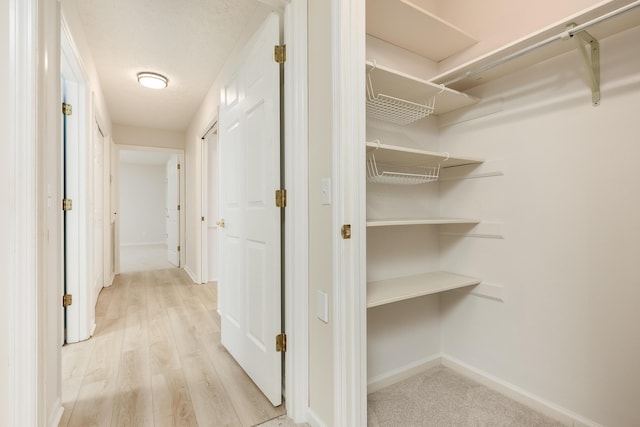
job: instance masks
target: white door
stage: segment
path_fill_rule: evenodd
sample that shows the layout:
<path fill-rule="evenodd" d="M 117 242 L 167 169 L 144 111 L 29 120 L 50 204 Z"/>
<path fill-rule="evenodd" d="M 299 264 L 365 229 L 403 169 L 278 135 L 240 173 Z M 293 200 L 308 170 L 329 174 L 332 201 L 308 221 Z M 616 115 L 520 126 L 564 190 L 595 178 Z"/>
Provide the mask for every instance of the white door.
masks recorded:
<path fill-rule="evenodd" d="M 166 210 L 166 225 L 168 261 L 179 268 L 179 215 L 180 211 L 179 184 L 180 174 L 178 156 L 174 155 L 168 160 L 166 165 L 167 185 Z"/>
<path fill-rule="evenodd" d="M 281 332 L 281 212 L 275 205 L 275 190 L 280 188 L 280 67 L 273 59 L 274 46 L 279 44 L 279 21 L 277 15 L 271 15 L 252 39 L 234 76 L 228 79 L 222 87 L 219 127 L 220 201 L 220 263 L 219 293 L 221 317 L 221 339 L 223 344 L 267 397 L 275 405 L 281 404 L 282 358 L 275 348 L 275 336 Z"/>

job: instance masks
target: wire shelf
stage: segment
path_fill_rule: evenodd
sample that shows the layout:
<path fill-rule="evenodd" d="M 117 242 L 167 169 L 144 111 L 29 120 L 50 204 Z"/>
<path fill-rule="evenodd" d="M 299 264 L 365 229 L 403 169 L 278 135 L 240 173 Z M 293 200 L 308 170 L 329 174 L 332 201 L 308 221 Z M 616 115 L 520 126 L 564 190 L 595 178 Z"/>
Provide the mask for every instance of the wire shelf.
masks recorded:
<path fill-rule="evenodd" d="M 418 103 L 387 95 L 382 93 L 376 93 L 374 89 L 371 77 L 371 73 L 376 69 L 375 65 L 367 74 L 367 115 L 371 118 L 377 119 L 401 125 L 406 125 L 431 115 L 435 109 L 435 100 L 436 96 L 431 97 L 427 103 L 423 104 Z M 442 90 L 445 90 L 443 85 Z"/>
<path fill-rule="evenodd" d="M 440 164 L 429 166 L 413 166 L 388 163 L 378 163 L 375 158 L 375 154 L 371 153 L 367 161 L 367 177 L 370 182 L 384 184 L 411 185 L 422 184 L 437 181 L 439 177 Z"/>

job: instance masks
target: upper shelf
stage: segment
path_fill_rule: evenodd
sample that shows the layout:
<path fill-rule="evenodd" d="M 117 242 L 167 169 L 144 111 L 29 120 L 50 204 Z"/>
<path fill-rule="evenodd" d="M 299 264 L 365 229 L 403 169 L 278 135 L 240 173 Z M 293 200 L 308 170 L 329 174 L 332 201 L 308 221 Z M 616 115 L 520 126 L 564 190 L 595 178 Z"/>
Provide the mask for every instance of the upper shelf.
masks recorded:
<path fill-rule="evenodd" d="M 567 30 L 568 25 L 573 23 L 580 25 L 633 3 L 628 0 L 613 0 L 604 3 L 600 3 L 577 14 L 573 15 L 513 42 L 434 77 L 430 81 L 437 84 L 443 84 L 467 73 L 472 72 L 496 61 L 562 33 Z M 447 85 L 456 90 L 464 91 L 511 73 L 528 67 L 553 57 L 576 49 L 576 44 L 574 40 L 560 40 L 534 50 L 524 55 L 466 79 Z M 640 25 L 640 7 L 639 7 L 588 28 L 586 29 L 596 40 L 601 40 L 609 36 Z"/>
<path fill-rule="evenodd" d="M 368 227 L 404 226 L 407 225 L 436 225 L 459 224 L 466 224 L 468 225 L 477 224 L 482 221 L 478 219 L 456 218 L 409 218 L 405 219 L 391 219 L 371 220 L 367 220 L 366 225 Z"/>
<path fill-rule="evenodd" d="M 441 153 L 382 144 L 375 142 L 366 142 L 367 152 L 375 152 L 376 160 L 380 162 L 409 165 L 418 165 L 436 163 L 440 163 L 440 168 L 445 168 L 473 164 L 483 163 L 485 160 L 478 158 L 453 156 L 449 156 L 445 153 Z"/>
<path fill-rule="evenodd" d="M 381 39 L 418 54 L 433 61 L 438 62 L 473 45 L 477 42 L 473 37 L 451 24 L 441 19 L 408 0 L 367 0 L 366 15 L 366 23 L 367 33 Z"/>
<path fill-rule="evenodd" d="M 435 96 L 435 102 L 433 114 L 437 115 L 442 114 L 477 103 L 480 99 L 448 88 L 443 88 L 442 86 L 409 75 L 393 69 L 377 64 L 371 61 L 366 61 L 366 71 L 371 79 L 371 85 L 375 95 L 382 94 L 411 102 L 417 104 L 427 104 Z"/>

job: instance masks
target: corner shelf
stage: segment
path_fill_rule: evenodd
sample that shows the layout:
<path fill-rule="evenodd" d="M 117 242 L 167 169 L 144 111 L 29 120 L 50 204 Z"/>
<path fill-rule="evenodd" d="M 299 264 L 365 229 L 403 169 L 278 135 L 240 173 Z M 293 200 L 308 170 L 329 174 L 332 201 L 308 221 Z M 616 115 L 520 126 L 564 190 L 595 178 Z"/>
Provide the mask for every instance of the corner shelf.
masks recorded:
<path fill-rule="evenodd" d="M 477 285 L 481 283 L 480 279 L 470 277 L 446 272 L 431 272 L 417 275 L 390 279 L 367 283 L 367 308 L 371 308 L 404 300 L 460 288 L 464 287 Z"/>
<path fill-rule="evenodd" d="M 366 10 L 366 31 L 371 35 L 413 52 L 433 61 L 438 62 L 475 44 L 477 40 L 470 35 L 455 26 L 431 13 L 408 0 L 391 1 L 387 0 L 368 0 Z"/>
<path fill-rule="evenodd" d="M 436 225 L 459 224 L 477 224 L 482 221 L 478 219 L 452 218 L 433 218 L 429 219 L 423 218 L 419 219 L 395 219 L 373 220 L 369 220 L 365 223 L 367 227 L 403 226 L 410 225 Z"/>
<path fill-rule="evenodd" d="M 444 88 L 440 85 L 415 77 L 409 75 L 391 68 L 376 64 L 372 61 L 366 61 L 366 73 L 370 76 L 373 90 L 376 94 L 384 94 L 390 96 L 416 104 L 426 104 L 435 96 L 435 106 L 432 114 L 437 115 L 442 114 L 478 103 L 480 99 L 449 88 Z"/>
<path fill-rule="evenodd" d="M 479 158 L 452 156 L 447 156 L 446 154 L 429 151 L 382 144 L 375 142 L 366 142 L 367 152 L 375 152 L 376 159 L 381 162 L 409 165 L 416 165 L 434 163 L 440 163 L 440 168 L 445 168 L 466 165 L 483 163 L 485 161 Z"/>

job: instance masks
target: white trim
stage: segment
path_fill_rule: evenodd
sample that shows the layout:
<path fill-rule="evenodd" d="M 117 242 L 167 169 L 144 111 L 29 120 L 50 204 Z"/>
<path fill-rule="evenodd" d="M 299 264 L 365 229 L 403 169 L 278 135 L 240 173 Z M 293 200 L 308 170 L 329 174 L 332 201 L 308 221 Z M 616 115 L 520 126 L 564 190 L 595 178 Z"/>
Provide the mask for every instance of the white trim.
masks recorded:
<path fill-rule="evenodd" d="M 64 408 L 62 405 L 61 399 L 59 397 L 54 406 L 54 410 L 51 413 L 48 421 L 47 426 L 52 427 L 58 427 L 61 420 L 64 412 Z"/>
<path fill-rule="evenodd" d="M 433 356 L 419 360 L 369 379 L 368 384 L 368 394 L 375 392 L 428 370 L 442 365 L 442 354 L 438 354 Z"/>
<path fill-rule="evenodd" d="M 328 427 L 328 424 L 321 420 L 318 416 L 313 410 L 309 408 L 307 411 L 307 420 L 308 424 L 312 427 Z"/>
<path fill-rule="evenodd" d="M 196 284 L 199 282 L 196 280 L 196 276 L 188 265 L 185 265 L 183 268 L 184 270 L 194 283 Z"/>
<path fill-rule="evenodd" d="M 9 92 L 8 104 L 13 106 L 10 116 L 10 141 L 13 151 L 11 175 L 14 179 L 9 183 L 12 199 L 6 205 L 11 207 L 10 218 L 12 232 L 8 239 L 13 250 L 11 269 L 8 273 L 9 293 L 9 317 L 10 381 L 9 388 L 12 400 L 9 404 L 9 424 L 17 426 L 36 426 L 38 422 L 39 403 L 38 382 L 38 327 L 39 317 L 38 278 L 39 264 L 37 254 L 37 159 L 36 154 L 38 146 L 37 122 L 38 116 L 37 88 L 38 65 L 37 61 L 38 29 L 37 0 L 11 0 L 10 9 L 10 82 L 14 83 Z"/>
<path fill-rule="evenodd" d="M 587 427 L 603 427 L 603 426 L 591 420 L 585 418 L 571 411 L 561 407 L 514 385 L 508 382 L 493 376 L 481 370 L 471 366 L 455 358 L 444 355 L 442 357 L 442 365 L 452 370 L 510 398 L 562 423 L 568 425 L 577 425 Z"/>
<path fill-rule="evenodd" d="M 288 50 L 288 58 L 284 66 L 284 155 L 285 187 L 289 194 L 286 211 L 287 219 L 284 225 L 284 309 L 285 315 L 284 324 L 290 346 L 285 356 L 285 397 L 289 417 L 299 423 L 307 420 L 309 401 L 308 361 L 309 357 L 308 344 L 308 252 L 309 243 L 308 234 L 308 96 L 307 49 L 307 0 L 293 0 L 285 9 L 284 20 L 284 40 Z"/>
<path fill-rule="evenodd" d="M 366 425 L 367 404 L 366 381 L 366 230 L 364 180 L 366 127 L 364 102 L 365 98 L 365 0 L 332 0 L 332 31 L 333 120 L 333 175 L 335 202 L 333 207 L 334 241 L 334 326 L 334 426 L 349 426 Z M 351 224 L 352 240 L 342 240 L 340 236 L 341 224 Z"/>

